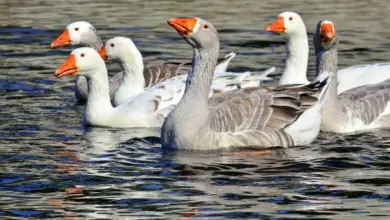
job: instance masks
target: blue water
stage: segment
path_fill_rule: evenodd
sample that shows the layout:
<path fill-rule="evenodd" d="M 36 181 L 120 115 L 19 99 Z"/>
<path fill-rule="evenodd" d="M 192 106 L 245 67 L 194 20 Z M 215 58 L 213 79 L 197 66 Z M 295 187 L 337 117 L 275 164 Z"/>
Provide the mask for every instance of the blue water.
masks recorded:
<path fill-rule="evenodd" d="M 164 151 L 159 144 L 159 129 L 120 129 L 86 128 L 82 126 L 82 113 L 84 106 L 76 103 L 73 91 L 74 77 L 55 79 L 54 72 L 70 52 L 70 48 L 51 50 L 49 46 L 69 22 L 86 19 L 94 24 L 103 40 L 119 35 L 131 37 L 139 48 L 148 62 L 160 62 L 168 60 L 189 61 L 192 51 L 166 23 L 168 17 L 193 14 L 211 20 L 220 31 L 221 56 L 233 51 L 240 53 L 233 61 L 230 69 L 237 71 L 260 71 L 272 66 L 277 66 L 276 79 L 283 69 L 284 45 L 282 38 L 264 33 L 265 27 L 282 11 L 291 10 L 301 13 L 311 34 L 317 21 L 326 18 L 335 22 L 341 36 L 340 55 L 340 66 L 385 61 L 389 60 L 390 19 L 387 6 L 378 0 L 369 3 L 346 0 L 343 4 L 336 1 L 301 1 L 297 3 L 281 0 L 260 2 L 256 1 L 233 2 L 223 0 L 211 3 L 202 0 L 186 2 L 164 1 L 109 1 L 101 3 L 85 0 L 75 8 L 76 1 L 34 1 L 27 2 L 0 2 L 0 218 L 71 219 L 166 219 L 191 218 L 220 219 L 230 218 L 255 219 L 390 219 L 390 136 L 386 129 L 347 136 L 324 133 L 310 146 L 268 150 L 254 154 L 250 151 L 239 152 L 231 151 L 206 152 Z M 116 73 L 120 67 L 110 63 L 110 72 Z M 309 69 L 313 73 L 314 62 L 311 57 Z"/>

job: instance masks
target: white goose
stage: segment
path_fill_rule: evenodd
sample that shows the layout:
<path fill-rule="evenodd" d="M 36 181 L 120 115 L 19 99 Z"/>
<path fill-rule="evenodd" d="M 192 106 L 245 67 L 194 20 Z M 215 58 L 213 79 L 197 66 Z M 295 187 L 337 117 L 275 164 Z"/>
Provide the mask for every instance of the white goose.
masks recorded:
<path fill-rule="evenodd" d="M 110 58 L 118 61 L 123 70 L 123 77 L 117 90 L 116 91 L 113 99 L 116 106 L 126 102 L 129 98 L 144 92 L 145 85 L 146 81 L 143 73 L 144 67 L 142 56 L 141 54 L 131 39 L 123 37 L 115 37 L 108 40 L 103 48 L 99 52 L 103 59 Z M 274 68 L 271 68 L 262 74 L 254 75 L 252 76 L 249 72 L 241 73 L 218 72 L 216 71 L 210 93 L 211 97 L 214 93 L 218 93 L 234 89 L 248 87 L 246 86 L 255 84 L 255 85 L 259 86 L 261 80 L 270 80 L 267 76 L 270 72 L 273 72 Z M 170 81 L 180 81 L 183 83 L 175 82 L 177 86 L 179 86 L 178 90 L 183 90 L 184 92 L 187 74 L 183 75 L 177 76 L 166 80 Z M 157 72 L 162 69 L 151 70 L 153 72 Z M 169 69 L 165 71 L 169 74 Z M 172 104 L 177 104 L 177 102 L 173 102 Z"/>
<path fill-rule="evenodd" d="M 102 41 L 98 35 L 96 30 L 93 25 L 85 21 L 77 21 L 79 22 L 74 22 L 68 25 L 65 30 L 56 40 L 51 43 L 51 48 L 54 48 L 71 45 L 82 45 L 91 47 L 98 51 L 103 47 Z M 143 69 L 143 71 L 145 82 L 145 87 L 149 88 L 155 84 L 175 76 L 188 73 L 189 64 L 181 63 L 166 63 L 158 65 L 152 65 Z M 79 102 L 86 102 L 88 95 L 88 85 L 85 77 L 79 76 L 76 81 L 75 90 L 76 97 Z M 109 78 L 110 92 L 110 97 L 113 97 L 120 84 L 123 75 L 123 71 Z M 236 54 L 234 53 L 230 53 L 221 61 L 216 70 L 220 72 L 225 72 L 231 59 L 233 59 Z"/>
<path fill-rule="evenodd" d="M 309 50 L 306 29 L 305 25 L 301 17 L 296 12 L 282 12 L 272 24 L 268 26 L 266 30 L 270 32 L 282 34 L 286 39 L 286 53 L 287 51 L 286 65 L 285 69 L 280 79 L 279 83 L 280 85 L 293 83 L 304 84 L 308 83 L 306 72 L 307 72 L 307 67 Z M 339 94 L 347 90 L 364 85 L 378 83 L 390 78 L 390 63 L 374 63 L 376 64 L 358 65 L 338 70 L 338 78 L 339 84 L 337 88 L 337 93 Z"/>
<path fill-rule="evenodd" d="M 274 88 L 248 88 L 217 94 L 208 100 L 208 96 L 219 51 L 219 41 L 217 31 L 211 23 L 199 18 L 171 18 L 168 22 L 193 48 L 194 53 L 193 57 L 192 70 L 188 75 L 185 94 L 178 104 L 165 120 L 161 135 L 161 143 L 163 147 L 193 150 L 212 150 L 231 147 L 257 147 L 264 148 L 278 146 L 289 147 L 289 146 L 310 144 L 317 136 L 320 128 L 322 106 L 326 97 L 329 80 L 319 81 L 306 86 L 291 88 L 287 86 Z"/>
<path fill-rule="evenodd" d="M 386 128 L 390 127 L 390 78 L 379 83 L 360 86 L 352 89 L 347 90 L 338 95 L 338 89 L 337 85 L 342 79 L 336 76 L 341 73 L 339 72 L 334 76 L 337 80 L 331 80 L 329 95 L 324 107 L 323 111 L 322 130 L 331 132 L 342 133 L 347 133 L 376 128 Z M 337 63 L 337 49 L 338 41 L 334 25 L 331 21 L 324 20 L 318 23 L 313 39 L 317 54 L 317 72 L 322 71 L 323 65 L 321 65 L 325 58 L 333 60 Z M 325 41 L 331 46 L 323 48 L 321 41 Z"/>
<path fill-rule="evenodd" d="M 88 78 L 89 87 L 88 100 L 84 115 L 84 120 L 85 124 L 93 126 L 110 127 L 160 127 L 166 115 L 170 112 L 172 108 L 169 104 L 171 100 L 176 99 L 176 96 L 181 97 L 183 92 L 175 90 L 176 86 L 172 83 L 166 84 L 162 84 L 158 87 L 153 87 L 144 92 L 139 95 L 133 97 L 131 100 L 116 107 L 112 107 L 110 99 L 107 70 L 104 61 L 95 49 L 87 47 L 83 47 L 74 50 L 62 66 L 56 70 L 56 77 L 60 77 L 77 74 Z"/>

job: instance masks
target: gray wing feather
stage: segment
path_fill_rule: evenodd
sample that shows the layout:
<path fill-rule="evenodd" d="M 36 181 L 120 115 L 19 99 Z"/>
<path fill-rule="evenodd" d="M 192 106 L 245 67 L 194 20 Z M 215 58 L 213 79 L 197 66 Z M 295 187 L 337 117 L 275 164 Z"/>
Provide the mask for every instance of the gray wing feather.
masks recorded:
<path fill-rule="evenodd" d="M 321 90 L 317 88 L 311 88 L 307 86 L 299 87 L 289 88 L 285 87 L 281 88 L 249 88 L 232 91 L 216 95 L 209 100 L 209 105 L 211 104 L 209 121 L 211 129 L 218 134 L 217 139 L 230 139 L 238 145 L 247 146 L 258 146 L 262 147 L 283 146 L 287 147 L 294 145 L 293 139 L 283 129 L 292 124 L 305 110 L 316 103 L 317 97 Z"/>
<path fill-rule="evenodd" d="M 378 118 L 383 112 L 387 106 L 390 99 L 390 80 L 386 80 L 381 83 L 370 85 L 366 85 L 355 88 L 347 91 L 339 95 L 339 100 L 343 103 L 345 108 L 350 109 L 354 117 L 361 119 L 365 124 L 369 124 Z"/>
<path fill-rule="evenodd" d="M 160 64 L 162 65 L 147 66 L 144 68 L 145 86 L 147 88 L 152 86 L 167 79 L 180 75 L 188 74 L 188 73 L 191 68 L 191 63 L 166 62 L 168 63 Z M 236 54 L 233 52 L 229 54 L 221 61 L 223 62 L 219 63 L 217 68 L 221 71 L 226 71 L 226 69 L 230 61 L 234 58 Z"/>
<path fill-rule="evenodd" d="M 180 75 L 187 74 L 190 67 L 190 65 L 185 63 L 164 63 L 164 64 L 153 66 L 149 66 L 145 68 L 144 67 L 145 87 L 150 87 L 167 79 Z"/>
<path fill-rule="evenodd" d="M 245 146 L 289 146 L 293 145 L 292 138 L 282 130 L 283 128 L 295 121 L 298 116 L 298 112 L 300 103 L 299 100 L 291 98 L 289 94 L 285 97 L 278 94 L 281 98 L 274 98 L 271 93 L 262 88 L 255 91 L 238 90 L 225 95 L 225 97 L 217 97 L 218 101 L 213 103 L 218 103 L 210 113 L 210 124 L 213 131 L 225 133 L 225 135 L 233 136 L 237 140 Z M 236 94 L 233 98 L 229 99 L 234 93 Z"/>

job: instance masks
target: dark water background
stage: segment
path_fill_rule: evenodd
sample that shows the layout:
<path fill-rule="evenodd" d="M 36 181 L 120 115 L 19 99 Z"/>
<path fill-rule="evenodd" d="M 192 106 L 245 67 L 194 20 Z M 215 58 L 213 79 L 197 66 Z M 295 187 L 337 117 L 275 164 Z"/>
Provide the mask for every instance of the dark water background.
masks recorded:
<path fill-rule="evenodd" d="M 73 93 L 74 78 L 55 79 L 54 72 L 70 52 L 69 48 L 52 50 L 49 45 L 63 30 L 68 23 L 85 19 L 95 26 L 103 40 L 119 35 L 131 37 L 149 62 L 168 60 L 190 60 L 191 49 L 166 22 L 169 17 L 186 16 L 198 16 L 211 21 L 219 29 L 221 42 L 221 55 L 234 50 L 240 54 L 231 62 L 230 70 L 244 70 L 259 71 L 275 65 L 279 74 L 283 71 L 285 53 L 283 38 L 265 33 L 265 29 L 282 11 L 294 11 L 300 13 L 306 23 L 310 38 L 318 20 L 327 19 L 334 21 L 341 40 L 339 54 L 340 66 L 386 61 L 390 61 L 390 4 L 383 0 L 359 1 L 352 0 L 304 1 L 275 0 L 271 1 L 242 0 L 238 1 L 221 0 L 213 1 L 130 1 L 120 0 L 102 1 L 84 0 L 50 1 L 36 0 L 26 1 L 0 0 L 0 218 L 18 219 L 24 217 L 40 219 L 50 218 L 73 219 L 159 219 L 196 218 L 219 219 L 225 218 L 284 219 L 390 219 L 390 136 L 386 130 L 348 136 L 323 134 L 310 146 L 276 150 L 260 155 L 244 155 L 231 152 L 164 152 L 160 147 L 158 138 L 136 138 L 142 135 L 156 136 L 160 131 L 153 129 L 84 129 L 81 124 L 83 106 L 76 105 Z M 309 71 L 314 72 L 314 62 L 311 56 Z"/>

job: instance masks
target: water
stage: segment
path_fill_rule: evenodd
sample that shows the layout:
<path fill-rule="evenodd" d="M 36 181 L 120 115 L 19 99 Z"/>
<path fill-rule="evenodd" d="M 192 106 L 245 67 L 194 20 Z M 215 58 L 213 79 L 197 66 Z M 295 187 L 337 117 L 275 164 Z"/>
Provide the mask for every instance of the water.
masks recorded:
<path fill-rule="evenodd" d="M 265 33 L 265 27 L 273 21 L 281 11 L 295 11 L 301 14 L 311 36 L 318 20 L 327 19 L 334 21 L 341 40 L 339 57 L 341 66 L 374 62 L 389 61 L 390 37 L 390 5 L 384 0 L 363 1 L 288 1 L 284 0 L 264 1 L 180 1 L 94 1 L 90 0 L 76 1 L 13 1 L 1 0 L 0 6 L 0 218 L 18 219 L 24 217 L 40 219 L 50 218 L 81 219 L 137 219 L 197 218 L 220 219 L 225 218 L 278 219 L 388 219 L 390 214 L 390 174 L 389 133 L 384 129 L 365 134 L 346 136 L 323 133 L 311 146 L 265 151 L 258 155 L 244 154 L 231 151 L 199 153 L 189 152 L 165 152 L 159 147 L 158 129 L 120 129 L 82 128 L 81 117 L 83 106 L 75 104 L 72 77 L 54 78 L 54 71 L 65 59 L 71 49 L 50 49 L 49 45 L 62 31 L 68 23 L 79 20 L 86 20 L 94 24 L 103 40 L 119 35 L 132 37 L 148 62 L 160 62 L 166 60 L 190 60 L 191 52 L 189 47 L 165 21 L 171 16 L 198 16 L 213 22 L 220 32 L 222 55 L 234 50 L 240 54 L 231 64 L 231 70 L 260 71 L 275 65 L 279 74 L 283 71 L 284 47 L 282 38 Z M 314 73 L 314 62 L 311 55 L 309 71 Z M 117 65 L 111 65 L 112 72 L 116 73 Z"/>

